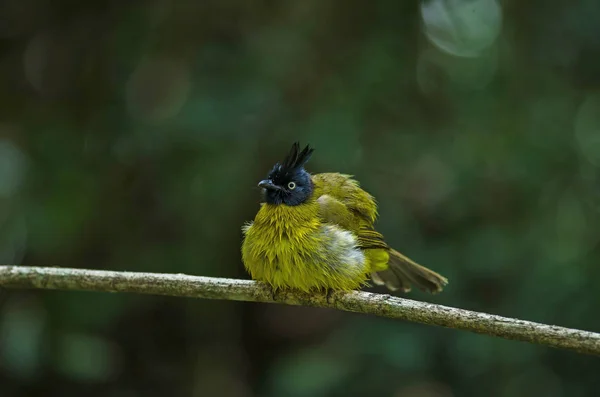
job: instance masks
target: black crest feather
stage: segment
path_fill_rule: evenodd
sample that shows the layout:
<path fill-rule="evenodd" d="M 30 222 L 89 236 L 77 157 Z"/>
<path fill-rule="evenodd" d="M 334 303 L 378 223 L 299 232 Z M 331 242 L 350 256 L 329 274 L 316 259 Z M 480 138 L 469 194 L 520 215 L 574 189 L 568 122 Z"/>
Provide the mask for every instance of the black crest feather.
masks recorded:
<path fill-rule="evenodd" d="M 290 151 L 282 163 L 282 167 L 288 170 L 291 170 L 303 167 L 310 158 L 314 150 L 308 144 L 301 152 L 299 142 L 295 142 L 292 146 Z"/>

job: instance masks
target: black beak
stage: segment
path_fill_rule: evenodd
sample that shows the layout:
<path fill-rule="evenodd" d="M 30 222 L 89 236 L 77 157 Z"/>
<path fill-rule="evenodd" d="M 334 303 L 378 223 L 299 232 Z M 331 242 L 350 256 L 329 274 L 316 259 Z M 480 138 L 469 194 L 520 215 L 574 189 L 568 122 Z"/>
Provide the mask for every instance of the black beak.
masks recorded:
<path fill-rule="evenodd" d="M 282 188 L 274 184 L 271 180 L 267 179 L 265 180 L 263 180 L 258 183 L 258 186 L 265 189 L 274 190 L 282 190 Z"/>

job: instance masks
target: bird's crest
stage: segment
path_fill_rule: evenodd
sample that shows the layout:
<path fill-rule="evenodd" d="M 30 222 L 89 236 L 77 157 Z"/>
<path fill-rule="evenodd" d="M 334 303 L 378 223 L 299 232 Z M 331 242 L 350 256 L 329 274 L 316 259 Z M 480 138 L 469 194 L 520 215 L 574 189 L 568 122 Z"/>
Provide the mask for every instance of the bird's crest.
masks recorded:
<path fill-rule="evenodd" d="M 310 158 L 314 150 L 308 145 L 300 152 L 300 146 L 298 142 L 294 142 L 290 151 L 281 164 L 282 168 L 289 171 L 303 167 Z"/>

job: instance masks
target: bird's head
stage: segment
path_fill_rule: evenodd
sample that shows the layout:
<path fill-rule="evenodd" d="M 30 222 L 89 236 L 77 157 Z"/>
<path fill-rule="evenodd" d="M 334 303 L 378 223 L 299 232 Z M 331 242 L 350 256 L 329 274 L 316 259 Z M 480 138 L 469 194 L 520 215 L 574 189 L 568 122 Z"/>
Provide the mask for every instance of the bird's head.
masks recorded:
<path fill-rule="evenodd" d="M 314 150 L 307 145 L 301 152 L 298 141 L 293 146 L 283 162 L 276 164 L 265 179 L 259 182 L 258 186 L 262 188 L 264 201 L 267 203 L 276 205 L 283 204 L 290 206 L 295 206 L 303 203 L 312 195 L 313 187 L 310 175 L 304 168 L 305 163 L 309 160 Z"/>

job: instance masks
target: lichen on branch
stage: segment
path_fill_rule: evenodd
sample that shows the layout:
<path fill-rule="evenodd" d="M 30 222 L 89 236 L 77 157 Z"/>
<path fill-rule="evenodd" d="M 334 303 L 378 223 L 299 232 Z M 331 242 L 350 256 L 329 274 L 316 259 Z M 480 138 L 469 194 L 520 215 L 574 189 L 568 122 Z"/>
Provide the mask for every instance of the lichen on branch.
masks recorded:
<path fill-rule="evenodd" d="M 297 291 L 279 291 L 275 293 L 266 285 L 255 281 L 173 274 L 107 271 L 52 267 L 0 266 L 0 287 L 9 288 L 107 292 L 147 294 L 208 299 L 215 299 L 283 304 L 329 308 L 463 330 L 509 339 L 522 341 L 589 354 L 600 355 L 600 334 L 586 331 L 504 317 L 381 294 L 360 291 L 323 293 L 305 293 Z"/>

